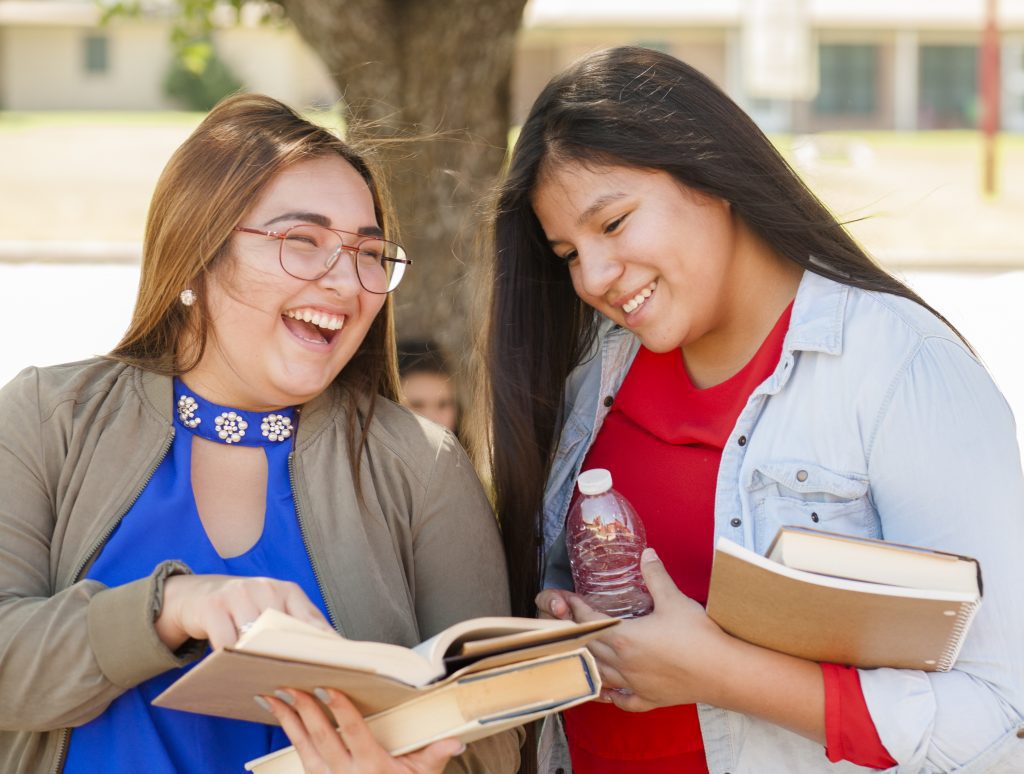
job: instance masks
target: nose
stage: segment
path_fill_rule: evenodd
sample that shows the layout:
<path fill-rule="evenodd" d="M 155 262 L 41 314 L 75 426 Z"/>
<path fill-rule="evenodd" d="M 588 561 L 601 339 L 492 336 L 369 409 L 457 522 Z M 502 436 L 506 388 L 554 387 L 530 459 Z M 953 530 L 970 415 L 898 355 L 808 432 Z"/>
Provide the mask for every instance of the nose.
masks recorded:
<path fill-rule="evenodd" d="M 342 296 L 349 296 L 356 295 L 360 292 L 361 288 L 355 265 L 355 257 L 352 249 L 340 245 L 328 261 L 329 268 L 326 274 L 317 280 L 318 284 L 325 289 L 333 291 Z"/>
<path fill-rule="evenodd" d="M 581 248 L 577 262 L 576 281 L 577 289 L 590 296 L 599 297 L 604 295 L 613 287 L 615 282 L 621 275 L 623 271 L 623 264 L 613 250 L 606 246 L 589 248 L 585 253 Z"/>

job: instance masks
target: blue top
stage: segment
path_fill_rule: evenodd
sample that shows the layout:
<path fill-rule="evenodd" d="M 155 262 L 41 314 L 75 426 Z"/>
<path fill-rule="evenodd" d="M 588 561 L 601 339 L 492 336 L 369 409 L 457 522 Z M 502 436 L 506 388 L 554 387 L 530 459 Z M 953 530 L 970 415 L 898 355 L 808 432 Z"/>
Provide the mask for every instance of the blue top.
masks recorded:
<path fill-rule="evenodd" d="M 234 410 L 213 404 L 193 393 L 175 378 L 176 430 L 172 448 L 104 547 L 86 576 L 112 587 L 147 577 L 162 560 L 179 559 L 196 573 L 270 577 L 296 582 L 326 616 L 327 612 L 301 534 L 290 483 L 288 463 L 296 421 L 294 408 L 265 415 Z M 146 772 L 150 774 L 185 772 L 241 772 L 245 762 L 290 744 L 282 731 L 274 726 L 218 718 L 153 707 L 150 702 L 194 664 L 160 674 L 121 694 L 99 717 L 73 730 L 63 772 Z M 210 541 L 199 518 L 190 479 L 194 435 L 221 443 L 263 447 L 267 457 L 268 475 L 264 529 L 256 544 L 240 556 L 222 558 Z"/>
<path fill-rule="evenodd" d="M 792 524 L 945 550 L 978 558 L 984 576 L 984 599 L 953 669 L 946 673 L 903 669 L 859 670 L 866 704 L 883 745 L 905 772 L 956 770 L 965 774 L 1024 772 L 1024 612 L 1020 597 L 1024 582 L 1024 481 L 1012 413 L 984 367 L 958 337 L 928 310 L 907 298 L 856 289 L 806 271 L 798 289 L 780 360 L 773 374 L 754 390 L 741 412 L 723 450 L 716 486 L 715 532 L 763 555 L 780 526 Z M 579 469 L 609 410 L 605 398 L 616 394 L 640 345 L 631 331 L 605 324 L 593 354 L 567 380 L 565 417 L 544 499 L 545 585 L 567 587 L 571 582 L 561 531 Z M 853 764 L 827 762 L 823 746 L 760 719 L 698 704 L 709 771 L 853 771 Z"/>

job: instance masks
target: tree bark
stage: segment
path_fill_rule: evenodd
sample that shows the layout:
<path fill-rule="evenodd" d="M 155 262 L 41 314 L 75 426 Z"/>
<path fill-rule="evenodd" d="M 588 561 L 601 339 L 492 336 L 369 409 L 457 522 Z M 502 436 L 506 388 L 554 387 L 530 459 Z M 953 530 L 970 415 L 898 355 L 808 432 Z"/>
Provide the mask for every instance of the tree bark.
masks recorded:
<path fill-rule="evenodd" d="M 481 294 L 481 270 L 487 259 L 480 251 L 480 226 L 493 183 L 505 156 L 510 117 L 509 90 L 515 38 L 527 0 L 283 0 L 284 8 L 300 34 L 320 56 L 340 88 L 348 113 L 374 137 L 387 140 L 420 136 L 405 142 L 383 144 L 381 155 L 401 230 L 401 239 L 414 263 L 395 296 L 398 338 L 434 338 L 459 360 L 468 352 L 476 324 L 470 315 Z"/>

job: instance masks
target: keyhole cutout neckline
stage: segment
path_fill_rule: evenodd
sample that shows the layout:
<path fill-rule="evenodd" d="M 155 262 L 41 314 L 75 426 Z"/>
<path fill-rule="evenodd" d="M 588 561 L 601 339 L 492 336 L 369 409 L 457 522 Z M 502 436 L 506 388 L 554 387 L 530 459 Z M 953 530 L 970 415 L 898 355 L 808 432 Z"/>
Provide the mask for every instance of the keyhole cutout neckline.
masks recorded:
<path fill-rule="evenodd" d="M 297 411 L 291 407 L 273 412 L 252 412 L 234 409 L 208 401 L 191 390 L 179 379 L 174 379 L 176 424 L 192 435 L 189 466 L 193 506 L 207 540 L 222 560 L 244 557 L 260 544 L 267 532 L 267 515 L 271 509 L 270 476 L 286 474 L 286 458 L 292 447 Z M 230 445 L 244 448 L 229 450 Z"/>

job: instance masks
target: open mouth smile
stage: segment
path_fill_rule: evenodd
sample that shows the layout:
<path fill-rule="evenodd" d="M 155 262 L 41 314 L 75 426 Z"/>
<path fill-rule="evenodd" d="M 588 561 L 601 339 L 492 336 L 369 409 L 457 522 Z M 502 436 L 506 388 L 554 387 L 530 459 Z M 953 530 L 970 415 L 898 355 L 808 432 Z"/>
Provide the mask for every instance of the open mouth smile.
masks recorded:
<path fill-rule="evenodd" d="M 282 319 L 286 328 L 297 338 L 308 343 L 318 345 L 328 345 L 334 340 L 345 324 L 346 316 L 332 313 L 312 307 L 301 307 L 285 311 L 282 315 Z"/>

